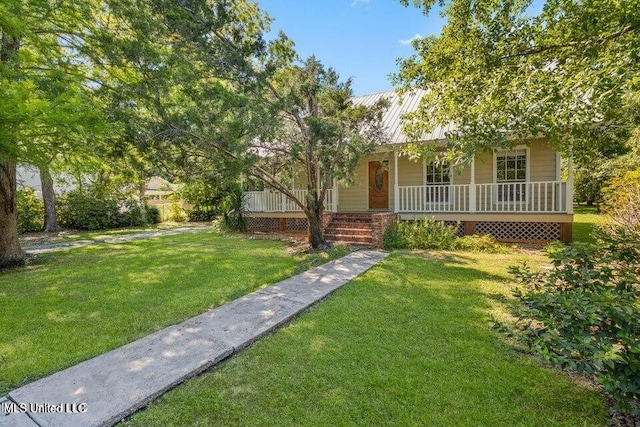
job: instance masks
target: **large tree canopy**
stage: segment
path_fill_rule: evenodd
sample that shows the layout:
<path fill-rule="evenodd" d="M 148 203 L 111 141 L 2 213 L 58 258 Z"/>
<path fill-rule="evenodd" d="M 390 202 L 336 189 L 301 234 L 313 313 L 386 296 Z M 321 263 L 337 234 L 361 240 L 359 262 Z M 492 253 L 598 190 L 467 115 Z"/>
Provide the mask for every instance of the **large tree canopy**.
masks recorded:
<path fill-rule="evenodd" d="M 541 135 L 548 136 L 555 148 L 563 152 L 571 150 L 580 155 L 594 152 L 594 138 L 606 146 L 608 139 L 627 138 L 637 123 L 637 114 L 628 106 L 640 87 L 640 0 L 547 0 L 540 13 L 532 16 L 532 0 L 400 0 L 405 5 L 412 3 L 427 12 L 437 3 L 448 21 L 440 35 L 417 40 L 413 44 L 416 54 L 400 63 L 395 82 L 405 90 L 418 87 L 428 91 L 418 111 L 411 115 L 407 130 L 418 140 L 421 133 L 437 125 L 453 123 L 458 127 L 448 137 L 449 155 L 458 158 L 467 158 L 478 150 L 507 146 L 511 142 Z"/>

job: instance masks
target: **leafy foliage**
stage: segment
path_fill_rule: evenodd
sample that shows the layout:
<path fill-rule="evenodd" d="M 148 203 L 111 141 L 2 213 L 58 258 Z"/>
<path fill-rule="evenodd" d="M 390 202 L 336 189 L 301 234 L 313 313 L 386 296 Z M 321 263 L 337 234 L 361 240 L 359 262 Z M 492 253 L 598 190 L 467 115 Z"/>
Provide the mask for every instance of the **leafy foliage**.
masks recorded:
<path fill-rule="evenodd" d="M 57 199 L 60 222 L 64 227 L 82 230 L 98 230 L 130 226 L 142 226 L 148 224 L 148 213 L 136 200 L 117 195 L 105 196 L 98 194 L 92 187 L 83 191 L 79 190 L 70 191 Z M 160 212 L 156 210 L 158 217 Z"/>
<path fill-rule="evenodd" d="M 621 411 L 640 414 L 640 301 L 640 222 L 636 213 L 635 224 L 623 216 L 614 216 L 610 224 L 596 230 L 597 244 L 576 244 L 557 247 L 549 253 L 553 266 L 549 271 L 534 272 L 526 265 L 509 268 L 522 285 L 514 293 L 519 302 L 515 314 L 518 320 L 515 325 L 516 334 L 533 350 L 555 365 L 595 377 L 614 400 Z M 640 202 L 632 210 L 640 208 Z"/>
<path fill-rule="evenodd" d="M 385 232 L 383 239 L 383 247 L 387 249 L 393 248 L 402 249 L 452 249 L 455 239 L 455 228 L 451 226 L 447 226 L 444 222 L 426 218 L 420 221 L 397 221 L 394 227 L 389 227 Z"/>
<path fill-rule="evenodd" d="M 42 231 L 44 226 L 44 207 L 43 203 L 36 195 L 35 191 L 29 187 L 17 190 L 17 199 L 16 203 L 17 207 L 18 232 L 21 233 Z"/>
<path fill-rule="evenodd" d="M 624 141 L 638 124 L 638 110 L 634 107 L 640 87 L 640 20 L 635 12 L 640 6 L 639 0 L 612 2 L 605 0 L 545 0 L 540 13 L 532 13 L 532 0 L 400 0 L 405 6 L 411 3 L 427 11 L 438 4 L 447 21 L 440 35 L 415 40 L 413 44 L 416 54 L 401 62 L 395 81 L 403 90 L 422 89 L 426 91 L 418 110 L 410 115 L 407 131 L 419 141 L 419 136 L 436 126 L 457 125 L 448 135 L 448 155 L 461 160 L 468 159 L 476 152 L 509 146 L 527 140 L 532 135 L 547 135 L 554 146 L 562 152 L 572 151 L 579 155 L 593 153 L 596 139 Z"/>
<path fill-rule="evenodd" d="M 147 206 L 146 209 L 146 222 L 150 224 L 157 224 L 161 222 L 161 214 L 159 209 L 155 206 Z"/>
<path fill-rule="evenodd" d="M 477 235 L 456 237 L 456 231 L 457 227 L 448 225 L 441 221 L 425 218 L 419 221 L 398 221 L 393 226 L 386 228 L 383 238 L 383 248 L 388 249 L 427 249 L 450 250 L 458 250 L 478 252 L 503 253 L 507 251 L 507 247 L 498 243 L 491 235 Z"/>
<path fill-rule="evenodd" d="M 246 231 L 247 227 L 247 222 L 245 214 L 245 196 L 243 189 L 239 184 L 228 189 L 220 207 L 222 214 L 222 224 L 226 229 L 234 231 Z"/>

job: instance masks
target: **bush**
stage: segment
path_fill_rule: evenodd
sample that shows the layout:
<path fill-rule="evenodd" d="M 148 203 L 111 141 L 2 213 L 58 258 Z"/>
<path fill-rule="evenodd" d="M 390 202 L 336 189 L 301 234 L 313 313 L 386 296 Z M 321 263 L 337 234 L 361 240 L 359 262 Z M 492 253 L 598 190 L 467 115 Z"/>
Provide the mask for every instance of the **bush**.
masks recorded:
<path fill-rule="evenodd" d="M 566 247 L 553 246 L 549 253 L 554 265 L 550 271 L 533 272 L 527 265 L 509 268 L 522 285 L 513 292 L 519 303 L 515 311 L 517 322 L 507 328 L 519 337 L 533 350 L 555 365 L 592 376 L 600 383 L 616 404 L 616 409 L 633 414 L 640 413 L 640 226 L 637 214 L 640 207 L 640 203 L 629 208 L 636 213 L 635 219 L 615 214 L 611 223 L 595 230 L 596 244 L 576 244 Z"/>
<path fill-rule="evenodd" d="M 602 189 L 603 199 L 601 210 L 606 213 L 612 213 L 625 208 L 629 205 L 634 203 L 636 199 L 640 198 L 640 169 L 636 170 L 628 171 L 623 174 L 611 178 L 608 185 Z"/>
<path fill-rule="evenodd" d="M 386 249 L 394 248 L 401 249 L 453 249 L 456 236 L 455 227 L 447 226 L 444 222 L 426 218 L 420 221 L 397 221 L 395 225 L 386 229 L 383 239 L 383 247 Z"/>
<path fill-rule="evenodd" d="M 171 212 L 169 218 L 170 221 L 179 222 L 183 222 L 187 220 L 187 218 L 184 211 L 178 202 L 174 200 L 171 204 L 170 208 Z"/>
<path fill-rule="evenodd" d="M 16 194 L 17 220 L 17 225 L 18 233 L 33 232 L 43 231 L 44 225 L 44 203 L 36 195 L 35 191 L 30 186 L 22 189 L 18 189 Z"/>
<path fill-rule="evenodd" d="M 97 230 L 118 227 L 121 222 L 121 215 L 117 200 L 113 198 L 100 198 L 94 193 L 90 191 L 84 192 L 75 190 L 65 194 L 58 198 L 59 205 L 58 212 L 60 225 L 68 228 L 88 230 Z"/>
<path fill-rule="evenodd" d="M 213 221 L 216 217 L 216 210 L 212 207 L 198 207 L 188 212 L 188 217 L 189 221 L 196 222 L 209 221 Z"/>
<path fill-rule="evenodd" d="M 146 209 L 146 217 L 147 223 L 152 224 L 157 224 L 161 222 L 161 214 L 159 209 L 155 206 L 147 206 Z"/>
<path fill-rule="evenodd" d="M 144 226 L 148 224 L 147 215 L 145 208 L 139 201 L 132 198 L 129 198 L 122 203 L 120 210 L 120 216 L 118 226 L 127 227 Z"/>
<path fill-rule="evenodd" d="M 240 231 L 246 231 L 247 227 L 245 212 L 245 194 L 241 186 L 237 185 L 232 187 L 227 190 L 224 198 L 221 204 L 222 220 L 223 227 L 229 230 Z"/>

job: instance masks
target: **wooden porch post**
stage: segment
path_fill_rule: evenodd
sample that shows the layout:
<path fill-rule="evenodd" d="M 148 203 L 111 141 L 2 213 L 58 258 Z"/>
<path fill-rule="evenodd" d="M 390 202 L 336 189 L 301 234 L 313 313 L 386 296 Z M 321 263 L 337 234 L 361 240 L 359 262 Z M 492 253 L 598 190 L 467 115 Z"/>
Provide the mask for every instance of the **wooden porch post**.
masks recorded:
<path fill-rule="evenodd" d="M 336 178 L 333 178 L 333 195 L 332 202 L 331 211 L 336 212 L 337 212 L 338 200 L 339 200 L 338 181 Z"/>
<path fill-rule="evenodd" d="M 475 155 L 474 155 L 471 162 L 470 178 L 469 195 L 469 213 L 476 213 L 476 196 L 475 173 Z"/>
<path fill-rule="evenodd" d="M 574 175 L 572 154 L 571 152 L 568 158 L 568 177 L 566 185 L 567 186 L 566 195 L 566 210 L 567 214 L 573 214 L 574 212 L 573 204 L 574 194 Z"/>
<path fill-rule="evenodd" d="M 397 213 L 399 212 L 400 196 L 399 192 L 398 175 L 398 154 L 397 150 L 395 151 L 394 152 L 394 212 Z"/>

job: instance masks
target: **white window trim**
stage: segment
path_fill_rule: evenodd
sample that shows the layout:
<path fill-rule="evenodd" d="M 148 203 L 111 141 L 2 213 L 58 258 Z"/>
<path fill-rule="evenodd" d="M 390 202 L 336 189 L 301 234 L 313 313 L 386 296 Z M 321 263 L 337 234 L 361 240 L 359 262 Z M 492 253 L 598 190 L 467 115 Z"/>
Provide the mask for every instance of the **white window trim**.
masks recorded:
<path fill-rule="evenodd" d="M 447 192 L 446 200 L 435 202 L 431 202 L 430 204 L 443 206 L 444 205 L 448 205 L 451 203 L 451 199 L 450 194 L 451 196 L 452 191 L 451 187 L 453 186 L 453 176 L 451 167 L 449 167 L 448 175 L 449 177 L 449 183 L 433 184 L 429 184 L 427 181 L 428 172 L 427 174 L 427 166 L 434 162 L 427 163 L 426 158 L 423 161 L 423 187 L 438 186 L 448 186 L 449 188 Z"/>
<path fill-rule="evenodd" d="M 497 178 L 497 158 L 499 154 L 511 151 L 521 150 L 525 150 L 526 161 L 525 170 L 525 181 L 522 183 L 528 184 L 530 181 L 530 167 L 531 163 L 530 146 L 520 144 L 510 149 L 506 149 L 494 150 L 493 155 L 493 183 L 498 185 Z M 497 191 L 493 191 L 493 200 L 494 204 L 510 204 L 519 203 L 521 202 L 499 201 Z M 529 189 L 529 185 L 525 185 L 525 198 L 524 203 L 526 203 L 530 200 Z M 493 188 L 497 189 L 497 185 Z"/>

